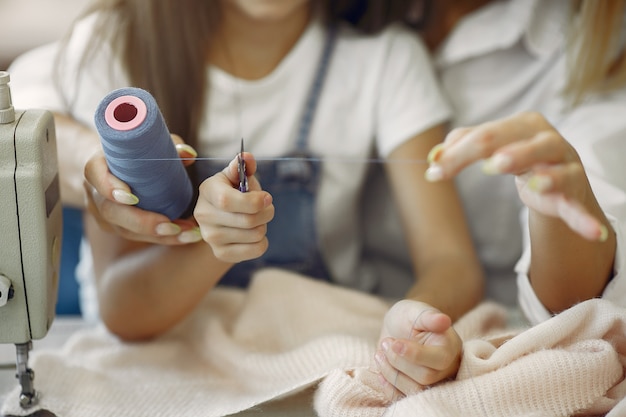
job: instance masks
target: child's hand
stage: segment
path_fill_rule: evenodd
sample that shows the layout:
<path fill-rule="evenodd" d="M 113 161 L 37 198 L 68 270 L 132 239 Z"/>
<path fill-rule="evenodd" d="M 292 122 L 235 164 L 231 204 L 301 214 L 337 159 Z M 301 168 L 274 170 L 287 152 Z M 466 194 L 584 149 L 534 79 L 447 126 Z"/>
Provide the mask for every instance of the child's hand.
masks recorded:
<path fill-rule="evenodd" d="M 84 185 L 86 193 L 88 211 L 95 219 L 103 230 L 107 230 L 129 240 L 168 245 L 178 245 L 196 242 L 202 239 L 194 219 L 180 219 L 173 221 L 161 214 L 144 210 L 134 206 L 139 202 L 131 192 L 129 186 L 114 176 L 109 170 L 103 153 L 99 152 L 91 157 L 86 164 L 84 170 Z M 172 134 L 172 139 L 175 144 L 179 155 L 185 165 L 191 164 L 197 155 L 194 149 L 184 143 L 180 137 Z"/>
<path fill-rule="evenodd" d="M 375 358 L 385 391 L 394 399 L 401 395 L 408 395 L 420 391 L 425 387 L 454 376 L 459 367 L 463 342 L 453 328 L 449 317 L 427 304 L 411 300 L 402 300 L 394 305 L 386 314 Z"/>
<path fill-rule="evenodd" d="M 427 179 L 434 181 L 451 178 L 471 164 L 482 159 L 486 160 L 483 167 L 484 172 L 491 175 L 502 174 L 512 174 L 516 176 L 516 182 L 520 198 L 530 209 L 547 216 L 560 218 L 573 230 L 588 240 L 605 240 L 608 235 L 608 228 L 588 212 L 594 197 L 581 161 L 576 151 L 544 117 L 537 113 L 522 113 L 511 117 L 468 128 L 454 129 L 447 137 L 444 143 L 432 150 L 429 157 L 431 165 L 426 174 Z"/>
<path fill-rule="evenodd" d="M 244 193 L 239 191 L 238 157 L 234 158 L 224 170 L 205 180 L 200 187 L 198 200 L 194 212 L 194 216 L 199 225 L 203 239 L 210 245 L 215 256 L 222 261 L 234 263 L 256 258 L 262 255 L 268 249 L 268 241 L 266 236 L 267 224 L 274 217 L 274 207 L 272 203 L 272 196 L 267 192 L 262 190 L 260 184 L 253 175 L 256 170 L 256 162 L 252 154 L 244 152 L 244 156 L 248 178 L 249 191 Z"/>

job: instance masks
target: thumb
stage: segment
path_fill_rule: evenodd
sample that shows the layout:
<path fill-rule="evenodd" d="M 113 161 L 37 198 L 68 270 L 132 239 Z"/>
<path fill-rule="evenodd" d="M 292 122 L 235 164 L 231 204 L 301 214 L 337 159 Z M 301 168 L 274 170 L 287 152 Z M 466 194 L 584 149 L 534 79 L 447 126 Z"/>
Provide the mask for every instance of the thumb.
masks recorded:
<path fill-rule="evenodd" d="M 421 312 L 415 321 L 415 323 L 412 327 L 412 333 L 417 332 L 423 332 L 442 333 L 448 330 L 452 324 L 451 318 L 447 315 L 435 309 L 429 309 Z"/>
<path fill-rule="evenodd" d="M 232 184 L 236 185 L 239 181 L 239 173 L 238 166 L 240 158 L 238 153 L 229 164 L 222 172 L 223 172 Z M 243 160 L 245 164 L 245 168 L 246 176 L 250 177 L 256 172 L 257 166 L 256 160 L 252 154 L 244 151 L 243 156 Z"/>

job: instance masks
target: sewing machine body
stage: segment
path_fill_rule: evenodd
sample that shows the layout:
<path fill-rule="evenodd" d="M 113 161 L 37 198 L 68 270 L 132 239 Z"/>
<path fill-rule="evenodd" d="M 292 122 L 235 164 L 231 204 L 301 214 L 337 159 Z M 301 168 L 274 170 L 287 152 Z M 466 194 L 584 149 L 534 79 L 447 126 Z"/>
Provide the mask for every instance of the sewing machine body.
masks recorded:
<path fill-rule="evenodd" d="M 58 287 L 62 229 L 62 210 L 58 174 L 56 140 L 53 115 L 49 112 L 42 110 L 15 111 L 12 107 L 7 72 L 0 72 L 0 343 L 15 344 L 17 349 L 17 376 L 23 389 L 21 403 L 25 407 L 36 404 L 36 393 L 33 387 L 33 373 L 28 367 L 28 354 L 32 340 L 44 338 L 54 319 Z"/>
<path fill-rule="evenodd" d="M 60 202 L 54 121 L 51 113 L 43 110 L 30 110 L 15 113 L 15 122 L 0 124 L 0 276 L 11 282 L 10 300 L 6 292 L 0 297 L 5 304 L 0 306 L 0 343 L 25 343 L 45 336 L 54 318 L 57 294 L 62 230 L 62 208 Z"/>

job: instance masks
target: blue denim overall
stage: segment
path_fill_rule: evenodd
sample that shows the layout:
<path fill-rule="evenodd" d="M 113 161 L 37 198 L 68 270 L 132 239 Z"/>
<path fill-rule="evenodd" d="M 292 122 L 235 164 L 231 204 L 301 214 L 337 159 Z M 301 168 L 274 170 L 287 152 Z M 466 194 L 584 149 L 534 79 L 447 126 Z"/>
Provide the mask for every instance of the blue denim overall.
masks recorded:
<path fill-rule="evenodd" d="M 228 286 L 247 287 L 252 274 L 258 269 L 266 267 L 278 267 L 323 280 L 329 280 L 329 275 L 319 249 L 319 244 L 317 236 L 315 203 L 321 172 L 321 161 L 308 152 L 308 144 L 310 130 L 335 41 L 335 27 L 328 30 L 325 46 L 307 99 L 297 135 L 294 151 L 277 160 L 258 160 L 256 175 L 264 189 L 272 195 L 275 208 L 275 218 L 267 225 L 268 250 L 259 258 L 241 262 L 233 266 L 224 276 L 219 284 Z M 203 179 L 223 169 L 223 164 L 202 160 L 195 163 L 199 178 Z"/>

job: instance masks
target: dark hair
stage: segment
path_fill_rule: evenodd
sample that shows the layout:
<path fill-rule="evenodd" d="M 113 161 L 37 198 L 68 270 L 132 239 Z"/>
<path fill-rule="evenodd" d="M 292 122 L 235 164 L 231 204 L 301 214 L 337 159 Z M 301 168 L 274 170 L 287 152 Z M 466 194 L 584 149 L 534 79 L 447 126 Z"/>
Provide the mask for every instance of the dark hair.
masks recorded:
<path fill-rule="evenodd" d="M 197 135 L 202 116 L 204 99 L 207 90 L 206 79 L 206 65 L 210 40 L 218 24 L 220 11 L 218 0 L 95 0 L 80 18 L 96 13 L 96 26 L 80 65 L 84 65 L 103 44 L 110 44 L 119 57 L 131 83 L 150 92 L 157 101 L 171 132 L 180 135 L 189 144 L 197 146 Z M 370 24 L 364 24 L 361 20 L 370 0 L 313 0 L 311 6 L 319 8 L 327 22 L 344 21 L 370 28 Z"/>

